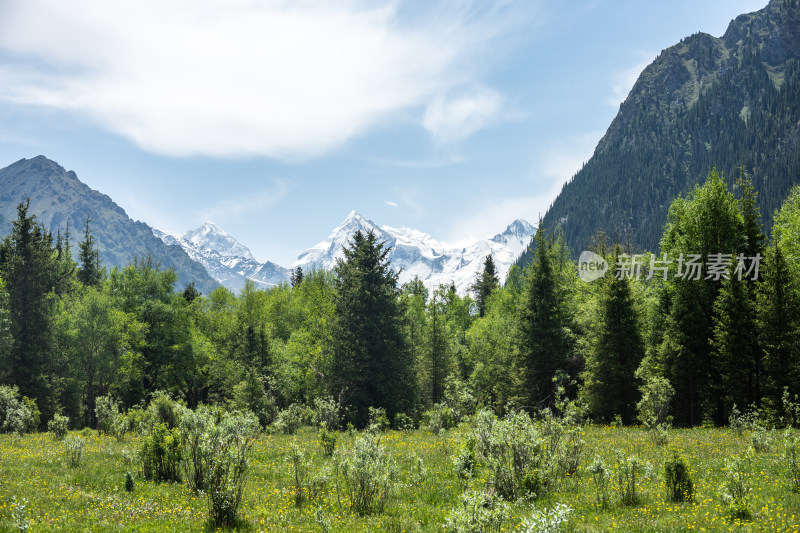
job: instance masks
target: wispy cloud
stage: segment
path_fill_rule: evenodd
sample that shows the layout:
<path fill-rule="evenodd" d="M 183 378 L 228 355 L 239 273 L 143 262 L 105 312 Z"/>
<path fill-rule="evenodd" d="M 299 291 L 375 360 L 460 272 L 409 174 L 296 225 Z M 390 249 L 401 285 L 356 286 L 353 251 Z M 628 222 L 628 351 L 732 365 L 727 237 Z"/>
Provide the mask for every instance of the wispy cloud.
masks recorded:
<path fill-rule="evenodd" d="M 399 207 L 399 204 L 393 201 L 387 200 L 385 200 L 384 203 L 389 206 L 392 207 Z"/>
<path fill-rule="evenodd" d="M 487 89 L 453 98 L 436 96 L 457 94 L 457 88 L 480 85 L 491 43 L 532 8 L 531 2 L 442 2 L 411 10 L 396 0 L 373 3 L 364 2 L 211 0 L 206 2 L 142 0 L 85 0 L 77 3 L 54 0 L 4 0 L 0 28 L 0 101 L 68 110 L 134 142 L 145 150 L 176 156 L 265 156 L 285 159 L 314 157 L 327 153 L 404 109 L 426 108 L 424 126 L 439 140 L 462 139 L 484 126 L 499 107 L 500 95 Z"/>
<path fill-rule="evenodd" d="M 427 107 L 424 115 L 423 124 L 436 142 L 445 144 L 462 141 L 482 129 L 493 119 L 497 116 L 501 108 L 502 98 L 499 93 L 487 88 L 479 88 L 468 93 L 452 97 L 436 97 Z"/>
<path fill-rule="evenodd" d="M 287 196 L 292 186 L 288 181 L 281 179 L 274 179 L 271 186 L 257 191 L 249 192 L 245 195 L 225 199 L 213 206 L 200 210 L 198 219 L 213 220 L 225 217 L 229 218 L 259 212 L 271 207 Z"/>

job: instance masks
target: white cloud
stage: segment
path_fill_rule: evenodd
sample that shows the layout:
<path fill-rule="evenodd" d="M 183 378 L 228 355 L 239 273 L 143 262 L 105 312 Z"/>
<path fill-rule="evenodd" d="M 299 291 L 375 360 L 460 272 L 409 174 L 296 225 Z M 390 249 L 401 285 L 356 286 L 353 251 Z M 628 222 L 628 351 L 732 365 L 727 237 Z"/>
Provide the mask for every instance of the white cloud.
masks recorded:
<path fill-rule="evenodd" d="M 497 92 L 482 87 L 467 94 L 448 98 L 440 96 L 435 98 L 427 107 L 424 115 L 423 124 L 437 142 L 446 144 L 464 140 L 486 126 L 498 113 L 501 107 L 502 98 Z"/>
<path fill-rule="evenodd" d="M 381 3 L 306 1 L 301 2 L 225 0 L 162 2 L 158 0 L 86 0 L 72 3 L 59 0 L 4 0 L 0 28 L 0 101 L 68 110 L 130 140 L 149 151 L 173 155 L 247 156 L 258 155 L 281 158 L 305 158 L 324 154 L 402 110 L 431 104 L 425 115 L 425 125 L 438 139 L 462 139 L 484 126 L 499 106 L 500 96 L 486 89 L 449 100 L 436 97 L 478 83 L 487 62 L 474 60 L 492 52 L 488 44 L 519 16 L 510 12 L 531 7 L 455 2 L 425 7 L 422 14 L 407 17 L 402 2 L 387 0 Z"/>
<path fill-rule="evenodd" d="M 393 201 L 385 200 L 384 203 L 389 206 L 392 207 L 399 207 L 399 204 Z"/>
<path fill-rule="evenodd" d="M 290 183 L 281 179 L 275 179 L 270 187 L 255 191 L 248 192 L 246 195 L 224 199 L 217 204 L 208 208 L 204 209 L 199 212 L 201 218 L 205 220 L 212 220 L 224 217 L 230 218 L 262 211 L 274 205 L 287 196 L 291 187 Z"/>

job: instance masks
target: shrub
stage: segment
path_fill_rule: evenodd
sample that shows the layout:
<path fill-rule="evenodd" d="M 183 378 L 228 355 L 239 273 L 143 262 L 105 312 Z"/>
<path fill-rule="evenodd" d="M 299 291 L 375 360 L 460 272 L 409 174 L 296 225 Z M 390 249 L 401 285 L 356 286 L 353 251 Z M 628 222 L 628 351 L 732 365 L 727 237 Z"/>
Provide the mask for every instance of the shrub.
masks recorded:
<path fill-rule="evenodd" d="M 445 431 L 450 429 L 455 426 L 457 422 L 455 411 L 445 403 L 441 402 L 434 405 L 430 410 L 426 411 L 423 417 L 427 422 L 428 429 L 434 434 L 438 435 Z"/>
<path fill-rule="evenodd" d="M 492 492 L 488 494 L 482 491 L 471 490 L 460 494 L 460 504 L 451 510 L 447 515 L 444 527 L 446 531 L 456 533 L 467 533 L 480 532 L 485 533 L 502 531 L 502 526 L 510 513 L 509 505 L 496 497 Z"/>
<path fill-rule="evenodd" d="M 60 441 L 64 440 L 67 434 L 69 422 L 69 417 L 56 413 L 51 421 L 48 422 L 48 430 L 51 434 L 53 440 Z"/>
<path fill-rule="evenodd" d="M 668 443 L 668 431 L 671 425 L 671 419 L 668 415 L 669 405 L 674 393 L 674 389 L 666 378 L 660 377 L 651 377 L 640 389 L 642 396 L 641 400 L 637 403 L 637 409 L 639 413 L 639 419 L 644 427 L 648 430 L 651 438 L 656 445 L 663 446 Z"/>
<path fill-rule="evenodd" d="M 65 452 L 67 459 L 67 463 L 69 467 L 76 468 L 80 467 L 82 462 L 85 448 L 85 440 L 79 436 L 72 436 L 65 439 Z"/>
<path fill-rule="evenodd" d="M 211 428 L 208 439 L 209 451 L 207 455 L 212 459 L 206 469 L 207 474 L 206 483 L 209 506 L 209 517 L 212 525 L 226 527 L 234 524 L 237 518 L 238 510 L 246 483 L 250 462 L 250 453 L 260 426 L 258 421 L 251 412 L 237 413 L 224 417 L 222 421 Z"/>
<path fill-rule="evenodd" d="M 95 414 L 97 421 L 97 429 L 100 434 L 112 435 L 115 422 L 120 417 L 119 406 L 112 396 L 100 396 L 95 399 Z"/>
<path fill-rule="evenodd" d="M 303 408 L 300 404 L 294 403 L 287 408 L 279 412 L 273 425 L 273 429 L 277 432 L 288 435 L 292 435 L 302 426 Z"/>
<path fill-rule="evenodd" d="M 751 433 L 751 444 L 754 450 L 759 453 L 768 451 L 771 447 L 773 442 L 772 431 L 767 429 L 760 424 L 756 424 Z"/>
<path fill-rule="evenodd" d="M 325 429 L 331 431 L 338 429 L 340 422 L 340 409 L 338 403 L 334 401 L 332 397 L 314 398 L 314 423 L 316 427 Z"/>
<path fill-rule="evenodd" d="M 385 408 L 379 408 L 369 407 L 368 413 L 369 421 L 368 426 L 372 431 L 385 432 L 390 428 L 390 423 Z"/>
<path fill-rule="evenodd" d="M 596 491 L 596 501 L 603 509 L 609 506 L 609 493 L 611 474 L 608 468 L 600 458 L 596 458 L 594 462 L 588 467 L 588 471 L 592 474 L 592 478 Z"/>
<path fill-rule="evenodd" d="M 144 437 L 140 456 L 142 463 L 142 475 L 144 479 L 168 482 L 179 482 L 182 454 L 181 439 L 177 429 L 169 430 L 164 423 L 157 423 L 149 436 Z"/>
<path fill-rule="evenodd" d="M 376 431 L 367 431 L 362 435 L 357 437 L 352 447 L 341 452 L 338 457 L 337 465 L 340 476 L 350 504 L 350 510 L 360 515 L 366 515 L 382 511 L 392 491 L 397 475 L 395 466 L 386 453 L 384 447 L 380 445 L 380 434 Z"/>
<path fill-rule="evenodd" d="M 337 435 L 335 431 L 330 431 L 324 427 L 319 430 L 318 434 L 319 440 L 320 445 L 323 451 L 323 455 L 330 458 L 333 454 L 336 446 L 337 439 Z"/>
<path fill-rule="evenodd" d="M 289 461 L 291 465 L 295 505 L 300 506 L 304 500 L 308 484 L 309 474 L 309 466 L 304 454 L 297 445 L 293 443 L 289 455 Z"/>
<path fill-rule="evenodd" d="M 559 449 L 557 459 L 560 472 L 564 475 L 574 475 L 577 473 L 583 454 L 585 442 L 581 437 L 580 432 L 576 429 L 571 429 L 567 431 Z"/>
<path fill-rule="evenodd" d="M 394 423 L 397 430 L 404 431 L 413 431 L 415 428 L 415 424 L 413 419 L 404 412 L 400 412 L 395 415 Z"/>
<path fill-rule="evenodd" d="M 34 431 L 38 428 L 40 420 L 40 413 L 35 401 L 24 396 L 20 398 L 17 386 L 0 386 L 0 432 L 7 433 L 13 433 L 19 437 L 26 433 Z"/>
<path fill-rule="evenodd" d="M 179 427 L 182 409 L 180 404 L 172 399 L 168 393 L 164 391 L 155 391 L 152 395 L 150 403 L 148 406 L 149 422 L 153 427 L 160 423 L 165 425 L 170 430 Z"/>
<path fill-rule="evenodd" d="M 549 511 L 534 511 L 530 518 L 523 521 L 519 530 L 522 533 L 555 533 L 563 531 L 569 520 L 569 516 L 574 510 L 565 504 L 557 504 Z"/>
<path fill-rule="evenodd" d="M 207 466 L 210 462 L 208 441 L 210 428 L 215 422 L 215 415 L 204 405 L 193 411 L 188 409 L 181 415 L 179 428 L 181 445 L 183 449 L 182 466 L 188 487 L 194 492 L 206 490 L 206 472 Z"/>
<path fill-rule="evenodd" d="M 724 464 L 725 478 L 721 490 L 722 499 L 726 506 L 726 512 L 731 519 L 739 519 L 746 520 L 751 518 L 752 514 L 749 508 L 749 500 L 752 489 L 751 483 L 752 457 L 750 450 L 743 455 L 735 458 L 726 458 Z"/>
<path fill-rule="evenodd" d="M 462 491 L 466 488 L 469 480 L 473 475 L 476 463 L 475 446 L 475 442 L 472 437 L 468 437 L 460 446 L 458 451 L 452 459 L 456 472 L 458 478 L 461 483 Z"/>
<path fill-rule="evenodd" d="M 641 500 L 638 491 L 637 479 L 644 473 L 645 465 L 635 456 L 631 456 L 625 457 L 621 452 L 617 451 L 616 454 L 617 478 L 617 485 L 621 500 L 622 505 L 637 505 Z"/>
<path fill-rule="evenodd" d="M 684 460 L 675 452 L 671 458 L 665 462 L 665 480 L 667 491 L 667 497 L 670 501 L 677 502 L 689 502 L 693 501 L 694 495 L 694 485 L 691 476 Z"/>
<path fill-rule="evenodd" d="M 546 453 L 548 443 L 525 412 L 516 412 L 510 414 L 504 419 L 494 423 L 487 438 L 488 442 L 482 445 L 482 454 L 489 468 L 494 486 L 501 497 L 507 500 L 513 500 L 522 498 L 535 499 L 543 495 L 549 488 L 552 476 L 553 461 Z"/>

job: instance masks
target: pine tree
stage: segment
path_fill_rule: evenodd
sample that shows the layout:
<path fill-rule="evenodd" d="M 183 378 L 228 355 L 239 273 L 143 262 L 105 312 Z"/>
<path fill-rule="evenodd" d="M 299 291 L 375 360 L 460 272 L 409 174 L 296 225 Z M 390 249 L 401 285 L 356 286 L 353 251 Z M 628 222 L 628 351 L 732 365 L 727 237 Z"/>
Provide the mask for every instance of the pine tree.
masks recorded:
<path fill-rule="evenodd" d="M 80 267 L 77 273 L 78 280 L 85 286 L 99 286 L 103 278 L 104 272 L 101 266 L 101 260 L 95 239 L 90 229 L 90 217 L 87 216 L 84 229 L 84 240 L 79 245 L 79 255 Z"/>
<path fill-rule="evenodd" d="M 53 244 L 52 234 L 36 222 L 35 215 L 28 215 L 30 199 L 17 205 L 18 218 L 13 223 L 13 229 L 0 246 L 0 274 L 5 279 L 9 301 L 11 334 L 13 339 L 9 360 L 10 364 L 9 371 L 11 382 L 18 386 L 22 395 L 36 399 L 45 420 L 52 416 L 54 408 L 49 381 L 53 310 L 55 300 L 52 295 L 56 285 L 58 269 L 54 259 L 56 255 Z"/>
<path fill-rule="evenodd" d="M 446 309 L 445 297 L 449 291 L 447 285 L 441 285 L 439 289 L 435 291 L 428 307 L 429 337 L 426 366 L 427 386 L 427 395 L 433 404 L 441 402 L 443 398 L 445 380 L 451 370 L 452 365 L 445 313 Z"/>
<path fill-rule="evenodd" d="M 602 314 L 601 327 L 596 348 L 587 362 L 585 378 L 585 391 L 589 399 L 592 411 L 599 419 L 609 421 L 617 414 L 621 415 L 624 424 L 629 424 L 634 421 L 636 408 L 639 396 L 635 373 L 644 356 L 644 344 L 629 280 L 624 277 L 616 278 L 605 282 L 602 297 Z M 619 251 L 615 256 L 614 265 Z"/>
<path fill-rule="evenodd" d="M 302 268 L 299 266 L 295 269 L 293 269 L 290 278 L 290 283 L 293 288 L 298 286 L 303 280 L 303 276 L 304 276 Z"/>
<path fill-rule="evenodd" d="M 781 406 L 783 390 L 787 388 L 792 398 L 800 392 L 800 320 L 796 314 L 800 302 L 793 286 L 791 272 L 783 255 L 780 245 L 775 241 L 767 253 L 762 271 L 763 275 L 758 294 L 758 336 L 765 355 L 765 392 L 774 407 Z"/>
<path fill-rule="evenodd" d="M 416 399 L 412 359 L 403 334 L 401 309 L 398 301 L 397 276 L 387 258 L 389 248 L 379 242 L 373 232 L 363 233 L 358 231 L 343 250 L 344 258 L 337 261 L 335 269 L 336 277 L 335 316 L 333 358 L 331 365 L 331 393 L 336 397 L 347 398 L 349 420 L 362 428 L 368 421 L 368 407 L 384 407 L 392 420 L 397 412 L 409 412 Z"/>
<path fill-rule="evenodd" d="M 489 297 L 494 289 L 499 286 L 499 279 L 496 273 L 496 268 L 491 254 L 486 256 L 483 269 L 470 289 L 476 294 L 475 302 L 478 308 L 478 313 L 480 317 L 484 317 Z"/>
<path fill-rule="evenodd" d="M 551 267 L 550 246 L 540 228 L 535 235 L 536 253 L 530 277 L 526 285 L 520 316 L 519 335 L 517 351 L 520 365 L 524 372 L 524 389 L 521 396 L 526 399 L 528 410 L 534 410 L 539 406 L 552 404 L 554 400 L 554 389 L 553 380 L 557 370 L 566 370 L 567 360 L 567 345 L 564 333 L 563 306 L 558 288 L 556 276 Z"/>

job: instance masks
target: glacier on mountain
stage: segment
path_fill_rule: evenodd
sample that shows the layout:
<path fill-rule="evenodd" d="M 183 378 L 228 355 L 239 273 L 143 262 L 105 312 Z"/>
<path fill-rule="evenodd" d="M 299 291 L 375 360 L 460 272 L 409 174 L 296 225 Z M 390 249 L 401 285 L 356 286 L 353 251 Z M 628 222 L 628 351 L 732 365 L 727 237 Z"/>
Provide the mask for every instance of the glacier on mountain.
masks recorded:
<path fill-rule="evenodd" d="M 399 278 L 401 284 L 418 276 L 430 291 L 442 284 L 454 284 L 459 294 L 466 294 L 482 268 L 487 255 L 492 254 L 499 278 L 504 281 L 510 267 L 527 247 L 535 230 L 534 226 L 523 220 L 514 220 L 503 233 L 462 246 L 439 241 L 419 230 L 403 227 L 380 226 L 353 211 L 333 231 L 327 238 L 301 253 L 291 268 L 301 267 L 305 273 L 315 269 L 331 270 L 343 255 L 342 248 L 357 231 L 372 232 L 391 249 L 388 256 L 393 267 L 400 271 Z M 247 279 L 251 279 L 260 287 L 270 287 L 289 280 L 291 270 L 269 262 L 261 264 L 252 255 L 250 250 L 217 226 L 209 222 L 178 237 L 155 229 L 155 234 L 168 244 L 179 245 L 194 259 L 202 264 L 212 277 L 231 290 L 240 290 Z"/>

